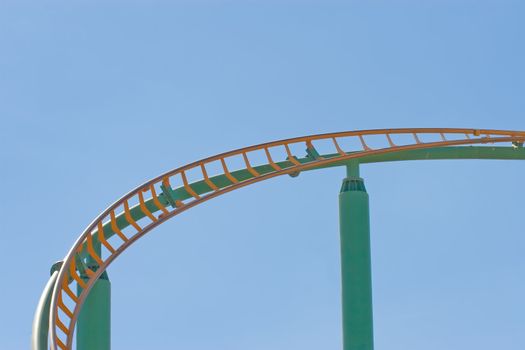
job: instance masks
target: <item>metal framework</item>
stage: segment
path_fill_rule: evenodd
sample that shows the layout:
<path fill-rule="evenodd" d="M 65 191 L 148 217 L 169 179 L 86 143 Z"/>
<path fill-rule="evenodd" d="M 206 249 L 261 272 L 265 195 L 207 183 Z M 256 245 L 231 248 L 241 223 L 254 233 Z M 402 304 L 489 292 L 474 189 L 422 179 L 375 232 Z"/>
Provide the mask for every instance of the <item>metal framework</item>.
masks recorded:
<path fill-rule="evenodd" d="M 55 267 L 38 305 L 33 327 L 33 349 L 41 350 L 47 347 L 47 339 L 52 350 L 72 350 L 74 329 L 82 307 L 95 283 L 118 256 L 141 237 L 165 221 L 197 205 L 237 189 L 281 175 L 296 176 L 302 171 L 352 164 L 415 159 L 525 159 L 525 131 L 436 128 L 405 128 L 340 132 L 307 136 L 266 143 L 235 150 L 200 160 L 169 171 L 141 185 L 128 193 L 111 205 L 92 221 L 80 235 L 60 264 Z M 495 147 L 494 144 L 508 144 L 504 147 Z M 305 150 L 307 155 L 299 154 Z"/>

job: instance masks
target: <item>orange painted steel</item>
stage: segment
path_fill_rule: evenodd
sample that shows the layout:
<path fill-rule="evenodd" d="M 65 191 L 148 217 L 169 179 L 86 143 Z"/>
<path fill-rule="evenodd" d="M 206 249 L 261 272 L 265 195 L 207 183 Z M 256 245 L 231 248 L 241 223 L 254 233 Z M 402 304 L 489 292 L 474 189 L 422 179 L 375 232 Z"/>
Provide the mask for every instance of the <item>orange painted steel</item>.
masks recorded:
<path fill-rule="evenodd" d="M 246 168 L 252 175 L 256 177 L 260 175 L 251 165 L 247 156 L 246 153 L 243 153 L 243 159 L 245 163 Z"/>
<path fill-rule="evenodd" d="M 233 176 L 232 176 L 228 168 L 224 158 L 220 158 L 220 162 L 221 162 L 224 173 L 225 176 L 234 184 L 239 182 L 240 181 Z"/>
<path fill-rule="evenodd" d="M 132 217 L 130 212 L 128 200 L 124 200 L 123 202 L 124 208 L 125 217 L 127 222 L 131 224 L 137 231 L 138 232 L 140 232 L 142 229 L 136 222 Z M 138 193 L 140 191 L 137 191 L 137 195 Z"/>
<path fill-rule="evenodd" d="M 144 199 L 143 193 L 141 193 L 145 190 L 138 192 L 139 201 L 139 205 L 141 209 L 142 212 L 154 222 L 158 220 L 147 208 Z M 115 219 L 114 215 L 114 211 L 112 211 L 112 227 L 115 231 L 114 225 L 116 227 Z M 119 232 L 118 228 L 116 228 Z"/>
<path fill-rule="evenodd" d="M 163 213 L 164 214 L 168 214 L 169 212 L 166 208 L 158 199 L 155 188 L 153 184 L 150 184 L 149 187 L 154 203 Z M 205 171 L 203 168 L 203 173 L 204 173 L 206 177 Z"/>
<path fill-rule="evenodd" d="M 93 245 L 93 237 L 90 235 L 88 235 L 87 238 L 87 249 L 89 254 L 99 265 L 104 263 L 103 262 L 102 260 L 99 256 L 95 251 Z"/>
<path fill-rule="evenodd" d="M 52 350 L 68 350 L 72 349 L 74 329 L 81 307 L 94 283 L 110 264 L 114 260 L 127 248 L 145 234 L 169 219 L 197 205 L 231 191 L 274 177 L 298 172 L 347 160 L 356 159 L 371 155 L 410 150 L 450 146 L 463 146 L 475 144 L 525 142 L 525 131 L 488 130 L 482 129 L 447 129 L 431 128 L 407 129 L 390 129 L 355 131 L 321 134 L 276 141 L 235 150 L 197 161 L 167 172 L 141 185 L 124 196 L 99 215 L 82 233 L 66 256 L 60 269 L 52 296 L 50 312 L 50 338 Z M 183 180 L 183 187 L 191 197 L 183 200 L 175 199 L 175 208 L 169 208 L 161 203 L 157 197 L 155 187 L 161 185 L 170 186 L 170 177 L 181 176 Z M 314 147 L 312 141 L 328 141 L 336 150 L 335 156 L 328 158 L 312 157 L 306 162 L 300 163 L 290 149 L 290 145 L 299 144 L 308 148 Z M 77 274 L 77 257 L 85 249 L 101 265 L 84 279 Z M 231 174 L 226 165 L 226 158 L 240 155 L 244 158 L 246 167 L 253 177 L 243 180 L 238 179 Z M 206 171 L 205 165 L 217 161 L 221 163 L 223 172 L 215 175 L 223 175 L 232 182 L 221 188 L 211 181 Z M 212 189 L 204 194 L 197 194 L 188 182 L 185 174 L 190 169 L 201 170 L 201 179 Z M 115 230 L 115 210 L 119 207 L 123 207 L 126 221 L 137 231 L 128 237 L 124 236 L 120 230 Z M 264 151 L 266 164 L 273 170 L 263 173 L 256 172 L 249 162 L 247 154 L 256 151 Z M 119 245 L 114 247 L 108 243 L 104 234 L 103 225 L 109 221 L 114 232 L 124 240 Z M 142 192 L 149 187 L 155 206 L 163 213 L 157 218 L 146 208 Z M 131 216 L 128 200 L 138 202 L 145 215 L 139 221 L 145 224 L 141 227 Z M 92 249 L 92 236 L 96 236 L 107 250 L 106 254 L 96 255 Z M 356 139 L 362 148 L 345 150 L 340 141 L 347 138 Z M 366 141 L 366 136 L 382 136 L 385 144 L 372 147 Z M 270 147 L 283 150 L 282 159 L 273 159 L 269 152 Z M 79 296 L 75 296 L 69 287 L 69 283 L 76 283 L 83 289 Z M 395 135 L 407 137 L 412 141 L 407 144 L 392 140 Z M 436 141 L 424 142 L 417 136 L 424 134 Z M 445 134 L 455 134 L 458 139 L 452 140 L 446 138 Z"/>
<path fill-rule="evenodd" d="M 200 197 L 191 187 L 188 183 L 188 181 L 186 175 L 184 171 L 182 171 L 181 174 L 183 180 L 184 188 L 190 195 L 196 199 L 199 199 Z"/>
<path fill-rule="evenodd" d="M 285 144 L 285 149 L 287 153 L 287 160 L 291 161 L 294 165 L 298 166 L 302 165 L 301 164 L 291 152 L 289 148 L 288 144 Z"/>
<path fill-rule="evenodd" d="M 105 247 L 113 254 L 115 253 L 115 249 L 109 243 L 105 238 L 104 233 L 102 221 L 99 221 L 97 224 L 98 229 L 97 231 L 97 235 L 99 239 L 99 240 L 102 244 Z"/>
<path fill-rule="evenodd" d="M 76 295 L 69 287 L 69 281 L 66 279 L 65 278 L 62 282 L 62 288 L 71 299 L 76 303 L 78 303 L 78 299 Z"/>
<path fill-rule="evenodd" d="M 205 167 L 203 163 L 201 164 L 200 164 L 202 172 L 204 179 L 204 180 L 209 187 L 213 190 L 218 190 L 218 188 L 209 178 Z"/>
<path fill-rule="evenodd" d="M 128 239 L 118 227 L 116 221 L 115 212 L 113 209 L 110 213 L 110 225 L 114 233 L 121 238 L 124 242 L 128 240 Z M 142 192 L 138 192 L 139 198 L 141 199 L 140 204 L 141 208 L 145 213 L 147 215 L 152 215 L 145 207 L 144 203 L 143 202 L 143 197 L 141 193 Z M 98 229 L 102 232 L 102 236 L 104 236 L 103 232 L 103 228 L 101 224 Z"/>

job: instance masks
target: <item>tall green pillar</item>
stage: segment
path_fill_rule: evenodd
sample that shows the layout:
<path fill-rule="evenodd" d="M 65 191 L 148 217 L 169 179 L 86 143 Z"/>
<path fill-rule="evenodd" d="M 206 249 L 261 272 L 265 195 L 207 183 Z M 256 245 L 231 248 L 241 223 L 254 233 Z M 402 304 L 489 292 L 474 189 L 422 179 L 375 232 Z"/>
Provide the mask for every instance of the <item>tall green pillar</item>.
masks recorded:
<path fill-rule="evenodd" d="M 107 273 L 104 271 L 103 273 L 95 283 L 86 299 L 78 318 L 77 325 L 76 336 L 77 350 L 110 350 L 110 309 L 111 287 Z M 98 267 L 95 261 L 88 260 L 88 266 L 95 271 Z M 100 255 L 100 242 L 95 248 Z M 77 293 L 80 294 L 82 290 L 79 285 Z M 83 275 L 81 277 L 87 281 L 87 276 Z"/>
<path fill-rule="evenodd" d="M 343 350 L 373 350 L 373 324 L 372 301 L 371 265 L 370 242 L 369 206 L 369 199 L 363 179 L 359 177 L 359 165 L 356 161 L 347 165 L 347 177 L 343 181 L 339 197 L 340 231 L 342 280 Z"/>

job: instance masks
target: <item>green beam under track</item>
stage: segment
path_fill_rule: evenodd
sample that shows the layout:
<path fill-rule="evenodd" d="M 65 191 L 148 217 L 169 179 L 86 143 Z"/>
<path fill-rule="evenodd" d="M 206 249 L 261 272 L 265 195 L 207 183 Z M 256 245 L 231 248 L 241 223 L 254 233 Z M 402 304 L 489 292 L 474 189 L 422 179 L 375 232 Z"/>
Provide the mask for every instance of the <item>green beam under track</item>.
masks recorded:
<path fill-rule="evenodd" d="M 110 313 L 111 307 L 110 303 L 111 295 L 111 285 L 106 270 L 95 283 L 89 293 L 78 317 L 76 338 L 77 350 L 110 350 L 111 344 L 110 322 L 111 320 Z M 98 268 L 96 262 L 88 258 L 88 265 L 93 271 Z M 88 277 L 84 274 L 82 274 L 83 281 L 87 281 Z M 78 296 L 82 292 L 82 288 L 78 285 Z M 100 253 L 100 244 L 94 248 Z"/>
<path fill-rule="evenodd" d="M 369 198 L 364 185 L 364 181 L 359 176 L 359 165 L 356 161 L 347 166 L 347 178 L 344 179 L 339 196 L 339 207 L 341 258 L 342 284 L 343 347 L 344 350 L 373 350 L 373 321 L 370 240 L 369 207 Z"/>
<path fill-rule="evenodd" d="M 461 146 L 459 147 L 440 147 L 425 149 L 409 150 L 392 152 L 376 155 L 369 155 L 359 158 L 359 163 L 363 164 L 394 161 L 419 160 L 488 159 L 517 160 L 525 160 L 525 148 L 481 146 Z M 190 184 L 191 188 L 200 195 L 213 191 L 203 179 Z M 228 186 L 233 183 L 225 175 L 210 176 L 211 181 L 220 188 Z M 240 182 L 254 177 L 247 168 L 238 170 L 231 171 L 231 175 L 238 179 Z M 175 189 L 171 192 L 173 199 L 184 200 L 192 197 L 183 186 Z M 309 171 L 338 166 L 345 166 L 350 160 L 343 160 L 334 163 L 311 168 L 303 171 Z M 256 171 L 262 175 L 273 172 L 274 168 L 268 164 L 253 167 Z M 313 156 L 307 156 L 300 158 L 296 158 L 299 163 L 306 164 L 313 161 Z M 281 161 L 276 163 L 279 167 L 286 168 L 293 164 L 289 161 Z M 326 159 L 335 158 L 341 156 L 337 153 L 331 154 L 322 154 L 320 156 Z M 167 204 L 162 194 L 159 199 Z M 137 207 L 137 213 L 141 210 Z M 156 208 L 152 203 L 151 206 Z M 106 232 L 106 225 L 104 229 Z"/>
<path fill-rule="evenodd" d="M 525 148 L 521 147 L 506 147 L 484 146 L 455 146 L 451 147 L 439 147 L 424 149 L 407 150 L 401 151 L 391 152 L 375 155 L 369 155 L 359 158 L 359 163 L 364 164 L 384 162 L 401 161 L 426 160 L 464 160 L 468 159 L 487 160 L 525 160 Z M 349 161 L 342 161 L 319 167 L 312 168 L 312 170 L 344 165 Z M 337 154 L 322 156 L 329 158 Z"/>
<path fill-rule="evenodd" d="M 481 146 L 461 146 L 459 147 L 438 147 L 434 148 L 393 152 L 377 155 L 368 155 L 359 159 L 360 164 L 381 162 L 415 160 L 466 159 L 490 159 L 513 160 L 525 160 L 525 148 Z M 189 184 L 197 194 L 202 195 L 213 191 L 203 179 Z M 171 194 L 174 200 L 185 200 L 191 197 L 184 187 L 172 189 Z M 220 188 L 230 185 L 231 181 L 224 175 L 210 176 L 211 181 Z M 254 177 L 247 169 L 240 169 L 230 173 L 241 182 Z M 138 205 L 130 209 L 131 217 L 137 221 L 146 216 Z M 130 225 L 122 212 L 116 218 L 117 228 L 122 229 Z M 350 161 L 346 160 L 305 170 L 309 171 L 338 166 L 345 166 Z M 258 173 L 263 174 L 273 172 L 274 168 L 268 164 L 253 167 Z M 105 239 L 110 239 L 115 233 L 108 221 L 103 226 Z M 161 209 L 154 204 L 153 199 L 148 199 L 145 204 L 150 212 L 156 212 Z M 163 192 L 157 197 L 162 204 L 169 206 L 169 202 Z M 86 246 L 78 255 L 82 260 L 88 257 Z M 311 156 L 296 159 L 301 163 L 307 163 L 313 160 Z M 325 159 L 338 157 L 339 153 L 320 155 Z M 288 161 L 275 162 L 282 167 L 288 167 L 292 164 Z M 99 244 L 97 231 L 93 233 L 94 244 Z"/>

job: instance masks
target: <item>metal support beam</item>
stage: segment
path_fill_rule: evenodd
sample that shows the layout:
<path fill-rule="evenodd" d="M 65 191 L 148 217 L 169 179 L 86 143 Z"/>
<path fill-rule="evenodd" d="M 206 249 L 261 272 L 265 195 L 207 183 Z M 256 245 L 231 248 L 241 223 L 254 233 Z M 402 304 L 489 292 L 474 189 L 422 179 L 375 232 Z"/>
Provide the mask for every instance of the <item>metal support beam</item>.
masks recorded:
<path fill-rule="evenodd" d="M 32 330 L 31 345 L 31 350 L 48 350 L 48 339 L 49 317 L 49 313 L 52 290 L 53 290 L 58 275 L 58 271 L 54 271 L 46 285 L 38 303 L 34 318 Z"/>
<path fill-rule="evenodd" d="M 342 280 L 343 345 L 344 350 L 373 350 L 373 324 L 370 243 L 369 207 L 369 198 L 365 188 L 363 179 L 359 177 L 359 164 L 356 160 L 347 165 L 347 178 L 343 182 L 339 197 L 341 256 Z"/>
<path fill-rule="evenodd" d="M 86 299 L 78 318 L 76 338 L 77 344 L 77 350 L 110 350 L 110 309 L 111 287 L 107 273 L 105 271 L 95 283 Z M 88 257 L 87 265 L 94 271 L 98 268 L 97 263 Z M 94 247 L 100 255 L 100 242 Z M 78 286 L 77 294 L 81 294 L 82 288 Z M 82 278 L 87 281 L 88 277 L 83 274 Z"/>
<path fill-rule="evenodd" d="M 62 265 L 61 261 L 52 265 L 50 272 L 50 277 L 39 300 L 33 322 L 31 341 L 31 350 L 48 350 L 48 345 L 49 319 L 51 298 L 53 289 L 56 283 L 58 272 Z"/>

